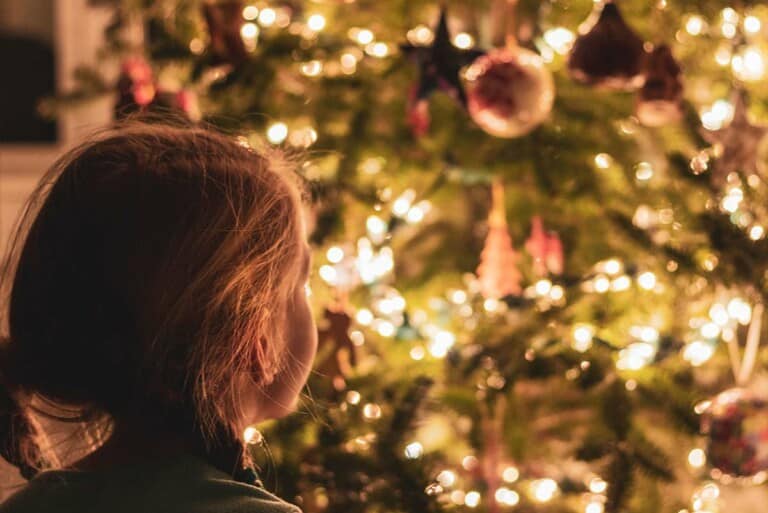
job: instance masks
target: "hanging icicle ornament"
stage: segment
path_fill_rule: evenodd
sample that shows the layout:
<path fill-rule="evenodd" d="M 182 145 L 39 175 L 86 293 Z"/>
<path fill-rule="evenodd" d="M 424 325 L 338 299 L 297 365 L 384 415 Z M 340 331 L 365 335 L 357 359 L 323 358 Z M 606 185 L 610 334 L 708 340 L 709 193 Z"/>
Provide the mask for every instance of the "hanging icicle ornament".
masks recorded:
<path fill-rule="evenodd" d="M 734 340 L 728 343 L 729 355 L 737 386 L 720 393 L 703 406 L 701 425 L 702 432 L 707 436 L 707 460 L 710 465 L 724 474 L 737 477 L 749 477 L 768 469 L 768 397 L 763 393 L 748 386 L 757 357 L 764 307 L 759 302 L 753 309 L 743 357 L 739 358 L 738 342 Z"/>
<path fill-rule="evenodd" d="M 645 81 L 638 93 L 636 107 L 636 114 L 641 123 L 646 126 L 653 127 L 662 126 L 679 120 L 682 116 L 682 98 L 683 90 L 681 69 L 671 52 L 669 46 L 663 44 L 655 47 L 647 56 L 644 67 Z"/>
<path fill-rule="evenodd" d="M 534 273 L 542 277 L 549 274 L 556 275 L 563 274 L 564 260 L 562 242 L 556 232 L 545 232 L 542 220 L 540 216 L 535 216 L 532 220 L 531 234 L 525 244 L 525 248 L 531 256 L 533 260 Z"/>
<path fill-rule="evenodd" d="M 508 0 L 507 15 L 507 41 L 504 47 L 491 50 L 486 54 L 476 59 L 466 71 L 465 76 L 467 87 L 468 109 L 471 117 L 483 130 L 496 137 L 513 138 L 527 134 L 547 118 L 551 111 L 554 100 L 554 84 L 553 79 L 543 60 L 537 53 L 517 45 L 514 35 L 513 15 L 517 0 Z"/>
<path fill-rule="evenodd" d="M 568 70 L 575 81 L 585 84 L 610 89 L 626 90 L 638 88 L 643 84 L 642 67 L 644 56 L 644 43 L 625 22 L 614 0 L 605 0 L 597 3 L 589 19 L 580 26 L 579 35 L 575 41 L 568 60 Z"/>
<path fill-rule="evenodd" d="M 488 221 L 489 229 L 480 258 L 480 262 L 477 271 L 481 294 L 487 299 L 500 299 L 509 295 L 519 296 L 523 292 L 520 284 L 522 276 L 517 267 L 518 254 L 514 251 L 509 233 L 506 219 L 504 195 L 504 187 L 501 179 L 495 178 L 492 185 L 492 205 Z"/>

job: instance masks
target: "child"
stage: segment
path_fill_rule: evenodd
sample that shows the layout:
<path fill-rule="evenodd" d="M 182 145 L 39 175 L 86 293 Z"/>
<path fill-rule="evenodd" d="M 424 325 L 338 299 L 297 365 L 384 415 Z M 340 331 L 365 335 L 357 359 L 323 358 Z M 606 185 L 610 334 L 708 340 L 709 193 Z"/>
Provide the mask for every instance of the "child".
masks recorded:
<path fill-rule="evenodd" d="M 243 430 L 247 425 L 292 411 L 309 372 L 318 341 L 305 290 L 309 267 L 298 185 L 279 166 L 279 159 L 263 156 L 220 134 L 200 128 L 130 122 L 109 130 L 62 157 L 42 181 L 26 211 L 3 271 L 5 340 L 0 349 L 0 454 L 31 481 L 0 506 L 0 513 L 92 512 L 277 513 L 299 511 L 261 488 L 244 449 Z M 37 420 L 46 418 L 108 426 L 108 441 L 78 461 L 59 467 L 40 435 Z"/>

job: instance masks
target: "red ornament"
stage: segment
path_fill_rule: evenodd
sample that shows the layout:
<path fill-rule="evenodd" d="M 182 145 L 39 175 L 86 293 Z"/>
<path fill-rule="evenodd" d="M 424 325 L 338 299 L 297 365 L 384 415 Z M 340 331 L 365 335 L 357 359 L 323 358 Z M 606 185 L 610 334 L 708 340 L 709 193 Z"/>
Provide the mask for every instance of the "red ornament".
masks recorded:
<path fill-rule="evenodd" d="M 474 121 L 484 130 L 490 134 L 499 137 L 511 138 L 527 134 L 548 117 L 554 101 L 554 84 L 551 74 L 538 54 L 524 48 L 515 46 L 492 50 L 475 60 L 466 72 L 467 86 L 468 110 Z"/>
<path fill-rule="evenodd" d="M 596 22 L 576 39 L 568 60 L 568 68 L 573 79 L 584 84 L 613 89 L 635 89 L 643 84 L 642 65 L 644 54 L 643 42 L 624 21 L 615 3 L 611 0 L 607 0 L 596 5 L 591 18 L 596 18 Z"/>
<path fill-rule="evenodd" d="M 139 56 L 127 57 L 123 62 L 117 84 L 118 98 L 115 107 L 116 116 L 121 117 L 127 114 L 141 110 L 152 102 L 156 94 L 152 69 L 145 59 Z"/>
<path fill-rule="evenodd" d="M 711 400 L 702 417 L 702 431 L 707 437 L 707 458 L 710 465 L 728 475 L 747 477 L 768 469 L 768 399 L 744 388 L 732 388 L 721 393 Z"/>
<path fill-rule="evenodd" d="M 533 259 L 534 271 L 538 276 L 546 276 L 548 273 L 556 275 L 562 274 L 564 266 L 564 259 L 562 242 L 556 232 L 545 232 L 541 218 L 536 215 L 532 220 L 532 227 L 531 234 L 524 246 Z"/>
<path fill-rule="evenodd" d="M 636 109 L 637 116 L 642 124 L 653 127 L 660 126 L 679 120 L 682 116 L 682 99 L 683 87 L 681 77 L 681 69 L 672 55 L 670 48 L 666 45 L 659 45 L 652 50 L 645 59 L 645 82 L 638 94 Z"/>

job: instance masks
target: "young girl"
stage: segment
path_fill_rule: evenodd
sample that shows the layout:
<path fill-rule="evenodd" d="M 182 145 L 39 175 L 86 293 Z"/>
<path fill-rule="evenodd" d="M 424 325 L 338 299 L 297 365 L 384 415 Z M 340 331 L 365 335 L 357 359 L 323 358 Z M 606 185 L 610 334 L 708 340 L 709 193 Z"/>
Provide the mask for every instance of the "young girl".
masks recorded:
<path fill-rule="evenodd" d="M 45 177 L 27 208 L 4 269 L 4 337 L 0 350 L 0 454 L 31 481 L 0 506 L 0 513 L 92 512 L 279 513 L 299 510 L 262 489 L 244 450 L 243 430 L 248 424 L 290 413 L 306 380 L 317 346 L 316 331 L 305 293 L 310 258 L 301 213 L 299 188 L 276 158 L 267 158 L 223 135 L 199 128 L 133 122 L 111 129 L 62 157 Z M 38 426 L 47 418 L 107 426 L 108 440 L 90 454 L 70 464 L 58 465 Z"/>

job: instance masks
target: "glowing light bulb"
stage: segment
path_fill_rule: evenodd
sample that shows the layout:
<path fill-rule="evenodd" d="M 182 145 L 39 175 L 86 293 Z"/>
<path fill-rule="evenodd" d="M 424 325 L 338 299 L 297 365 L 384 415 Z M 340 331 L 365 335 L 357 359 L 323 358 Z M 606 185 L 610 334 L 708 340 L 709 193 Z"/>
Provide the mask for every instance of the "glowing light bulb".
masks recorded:
<path fill-rule="evenodd" d="M 323 70 L 323 65 L 321 61 L 317 60 L 313 60 L 302 64 L 301 67 L 301 73 L 306 76 L 313 77 L 319 76 Z"/>
<path fill-rule="evenodd" d="M 727 309 L 728 313 L 732 318 L 737 320 L 740 324 L 745 325 L 749 324 L 752 316 L 752 310 L 750 305 L 740 298 L 735 298 L 728 302 Z"/>
<path fill-rule="evenodd" d="M 762 25 L 760 19 L 753 15 L 745 16 L 743 23 L 744 29 L 747 33 L 751 34 L 755 34 L 760 32 Z"/>
<path fill-rule="evenodd" d="M 392 209 L 393 213 L 399 217 L 402 217 L 406 215 L 410 209 L 416 194 L 413 189 L 407 189 L 393 202 Z"/>
<path fill-rule="evenodd" d="M 475 456 L 471 455 L 466 455 L 462 460 L 462 466 L 465 470 L 470 471 L 476 468 L 479 464 L 479 460 Z"/>
<path fill-rule="evenodd" d="M 742 198 L 743 197 L 735 195 L 729 194 L 722 199 L 721 204 L 721 208 L 725 211 L 731 213 L 736 212 L 739 208 Z"/>
<path fill-rule="evenodd" d="M 383 337 L 392 337 L 395 333 L 396 330 L 394 324 L 387 320 L 378 320 L 376 328 L 377 332 Z"/>
<path fill-rule="evenodd" d="M 544 40 L 556 53 L 563 55 L 567 54 L 570 50 L 575 40 L 575 36 L 573 32 L 566 28 L 562 27 L 557 27 L 545 31 L 543 35 Z"/>
<path fill-rule="evenodd" d="M 732 58 L 731 63 L 732 70 L 736 77 L 744 81 L 759 81 L 766 75 L 766 67 L 765 58 L 762 52 L 759 48 L 752 46 L 748 46 Z"/>
<path fill-rule="evenodd" d="M 373 57 L 380 58 L 386 57 L 389 53 L 389 48 L 387 44 L 383 42 L 374 42 L 365 46 L 365 53 Z"/>
<path fill-rule="evenodd" d="M 423 346 L 415 346 L 410 350 L 409 355 L 414 361 L 421 361 L 426 356 L 426 352 Z"/>
<path fill-rule="evenodd" d="M 538 295 L 543 296 L 548 295 L 552 287 L 552 282 L 548 280 L 544 279 L 538 281 L 535 285 L 535 290 Z"/>
<path fill-rule="evenodd" d="M 337 246 L 333 246 L 327 250 L 326 255 L 327 259 L 332 263 L 339 263 L 344 257 L 344 253 L 343 249 Z"/>
<path fill-rule="evenodd" d="M 750 228 L 749 232 L 749 236 L 751 240 L 759 240 L 763 238 L 765 234 L 765 229 L 760 225 L 755 225 Z"/>
<path fill-rule="evenodd" d="M 494 497 L 497 502 L 509 506 L 514 506 L 519 503 L 520 497 L 517 492 L 506 487 L 499 487 L 495 492 Z"/>
<path fill-rule="evenodd" d="M 624 275 L 613 280 L 611 284 L 611 290 L 616 291 L 623 291 L 629 289 L 631 285 L 631 280 L 628 276 Z"/>
<path fill-rule="evenodd" d="M 701 334 L 704 338 L 713 339 L 719 336 L 720 332 L 720 326 L 713 322 L 703 324 L 700 329 Z"/>
<path fill-rule="evenodd" d="M 375 215 L 372 215 L 367 218 L 366 223 L 366 227 L 370 235 L 375 236 L 379 236 L 383 235 L 386 231 L 387 227 L 386 223 L 379 217 Z"/>
<path fill-rule="evenodd" d="M 318 32 L 324 29 L 326 25 L 326 20 L 324 16 L 320 14 L 312 14 L 307 20 L 307 27 L 313 31 Z"/>
<path fill-rule="evenodd" d="M 727 309 L 721 304 L 717 303 L 711 307 L 709 311 L 709 315 L 713 322 L 717 324 L 722 327 L 727 325 L 730 319 Z"/>
<path fill-rule="evenodd" d="M 458 289 L 451 292 L 450 295 L 451 302 L 455 304 L 461 304 L 465 303 L 467 299 L 467 293 L 463 290 Z"/>
<path fill-rule="evenodd" d="M 703 32 L 705 25 L 704 19 L 698 15 L 691 15 L 687 20 L 685 26 L 686 32 L 693 36 L 699 35 Z"/>
<path fill-rule="evenodd" d="M 608 291 L 610 287 L 610 281 L 607 277 L 600 275 L 594 279 L 593 285 L 595 291 L 599 293 L 603 293 Z"/>
<path fill-rule="evenodd" d="M 708 361 L 714 355 L 714 347 L 706 342 L 696 340 L 686 345 L 683 351 L 683 358 L 695 367 L 702 365 Z"/>
<path fill-rule="evenodd" d="M 367 326 L 371 324 L 374 319 L 373 313 L 369 309 L 365 308 L 362 308 L 357 311 L 355 316 L 357 323 L 363 326 Z"/>
<path fill-rule="evenodd" d="M 599 494 L 604 493 L 607 489 L 607 482 L 599 477 L 595 477 L 590 480 L 588 485 L 589 489 L 592 493 Z"/>
<path fill-rule="evenodd" d="M 734 38 L 737 32 L 737 28 L 735 24 L 728 22 L 724 22 L 721 26 L 721 31 L 724 37 L 728 39 Z"/>
<path fill-rule="evenodd" d="M 337 284 L 338 274 L 335 268 L 329 265 L 324 265 L 320 267 L 318 272 L 322 280 L 331 285 Z"/>
<path fill-rule="evenodd" d="M 653 168 L 651 164 L 647 162 L 641 162 L 636 165 L 635 172 L 636 178 L 641 181 L 646 181 L 650 180 L 653 176 L 654 172 Z"/>
<path fill-rule="evenodd" d="M 288 129 L 286 124 L 282 122 L 275 122 L 268 127 L 266 134 L 268 141 L 274 144 L 279 144 L 283 142 L 287 137 L 288 133 Z"/>
<path fill-rule="evenodd" d="M 595 156 L 594 161 L 596 166 L 601 169 L 608 169 L 611 165 L 613 160 L 611 156 L 606 153 L 600 153 Z"/>
<path fill-rule="evenodd" d="M 361 394 L 359 392 L 352 390 L 351 390 L 347 392 L 346 396 L 346 400 L 349 404 L 353 405 L 356 405 L 360 403 L 361 398 Z"/>
<path fill-rule="evenodd" d="M 447 470 L 443 470 L 437 475 L 436 479 L 438 483 L 445 487 L 450 487 L 454 485 L 457 479 L 456 475 L 453 471 Z"/>
<path fill-rule="evenodd" d="M 508 466 L 503 470 L 502 474 L 502 478 L 505 482 L 509 483 L 513 483 L 518 480 L 520 475 L 519 471 L 516 467 L 512 466 Z"/>
<path fill-rule="evenodd" d="M 694 468 L 702 468 L 706 463 L 706 455 L 703 449 L 697 448 L 693 448 L 689 453 L 687 459 L 689 465 Z"/>
<path fill-rule="evenodd" d="M 721 99 L 714 102 L 709 108 L 704 110 L 700 115 L 703 126 L 709 130 L 718 130 L 722 128 L 732 120 L 734 111 L 732 104 L 726 100 Z"/>
<path fill-rule="evenodd" d="M 363 416 L 367 419 L 372 420 L 379 419 L 382 415 L 382 411 L 380 406 L 374 403 L 367 403 L 363 408 Z"/>
<path fill-rule="evenodd" d="M 464 504 L 470 508 L 474 508 L 478 506 L 481 500 L 481 496 L 479 492 L 475 491 L 470 491 L 465 494 L 464 500 Z"/>
<path fill-rule="evenodd" d="M 455 490 L 451 492 L 450 497 L 451 502 L 455 505 L 459 506 L 464 505 L 465 497 L 465 493 L 461 490 Z"/>
<path fill-rule="evenodd" d="M 355 72 L 357 65 L 358 59 L 353 53 L 347 52 L 342 54 L 340 58 L 340 62 L 343 73 L 347 74 L 351 74 Z"/>
<path fill-rule="evenodd" d="M 249 426 L 245 428 L 243 434 L 243 438 L 246 443 L 252 445 L 259 444 L 263 441 L 263 437 L 259 430 L 253 426 Z"/>
<path fill-rule="evenodd" d="M 353 40 L 362 45 L 370 44 L 374 39 L 374 35 L 372 31 L 368 29 L 364 28 L 351 28 L 348 33 L 349 37 Z"/>
<path fill-rule="evenodd" d="M 246 20 L 255 20 L 258 16 L 259 10 L 256 6 L 252 5 L 248 5 L 243 8 L 242 16 Z"/>
<path fill-rule="evenodd" d="M 553 479 L 547 478 L 535 480 L 531 483 L 531 489 L 533 497 L 537 502 L 543 503 L 552 500 L 557 493 L 559 488 L 557 484 Z"/>
<path fill-rule="evenodd" d="M 589 325 L 583 324 L 575 327 L 573 331 L 573 338 L 572 347 L 579 352 L 585 352 L 592 346 L 594 334 L 594 328 Z"/>
<path fill-rule="evenodd" d="M 406 458 L 411 459 L 417 459 L 421 457 L 423 453 L 423 446 L 418 442 L 412 442 L 407 445 L 404 450 L 404 454 Z"/>
<path fill-rule="evenodd" d="M 651 290 L 655 288 L 656 284 L 656 277 L 654 273 L 650 272 L 644 272 L 638 276 L 637 280 L 639 286 L 643 289 L 647 290 Z"/>
<path fill-rule="evenodd" d="M 275 10 L 269 7 L 262 9 L 258 16 L 258 23 L 265 27 L 269 27 L 273 25 L 277 19 L 277 15 Z"/>
<path fill-rule="evenodd" d="M 465 32 L 461 32 L 456 35 L 453 40 L 453 44 L 458 48 L 463 49 L 468 49 L 472 47 L 474 43 L 473 37 L 469 34 Z"/>
<path fill-rule="evenodd" d="M 414 207 L 410 208 L 406 215 L 406 221 L 410 224 L 416 224 L 422 221 L 425 216 L 425 212 L 421 205 L 415 205 Z"/>
<path fill-rule="evenodd" d="M 254 40 L 258 37 L 259 33 L 259 29 L 256 24 L 251 22 L 247 22 L 242 25 L 240 30 L 241 36 L 244 40 Z"/>
<path fill-rule="evenodd" d="M 717 64 L 724 67 L 729 65 L 731 63 L 732 55 L 732 51 L 730 45 L 722 45 L 717 48 L 714 56 Z"/>
<path fill-rule="evenodd" d="M 730 23 L 737 23 L 739 19 L 739 15 L 732 7 L 727 7 L 722 10 L 720 14 L 723 20 Z"/>
<path fill-rule="evenodd" d="M 455 336 L 450 332 L 443 330 L 439 330 L 433 337 L 429 345 L 429 351 L 435 358 L 442 358 L 446 356 L 448 352 L 455 342 Z"/>
<path fill-rule="evenodd" d="M 418 25 L 407 32 L 406 36 L 409 42 L 416 45 L 427 45 L 431 43 L 434 39 L 434 35 L 431 29 L 424 25 Z"/>
<path fill-rule="evenodd" d="M 616 275 L 622 271 L 622 265 L 620 261 L 616 259 L 611 259 L 602 263 L 601 267 L 607 274 L 612 275 Z"/>
<path fill-rule="evenodd" d="M 604 513 L 604 507 L 603 503 L 598 500 L 592 500 L 585 506 L 584 513 Z"/>

